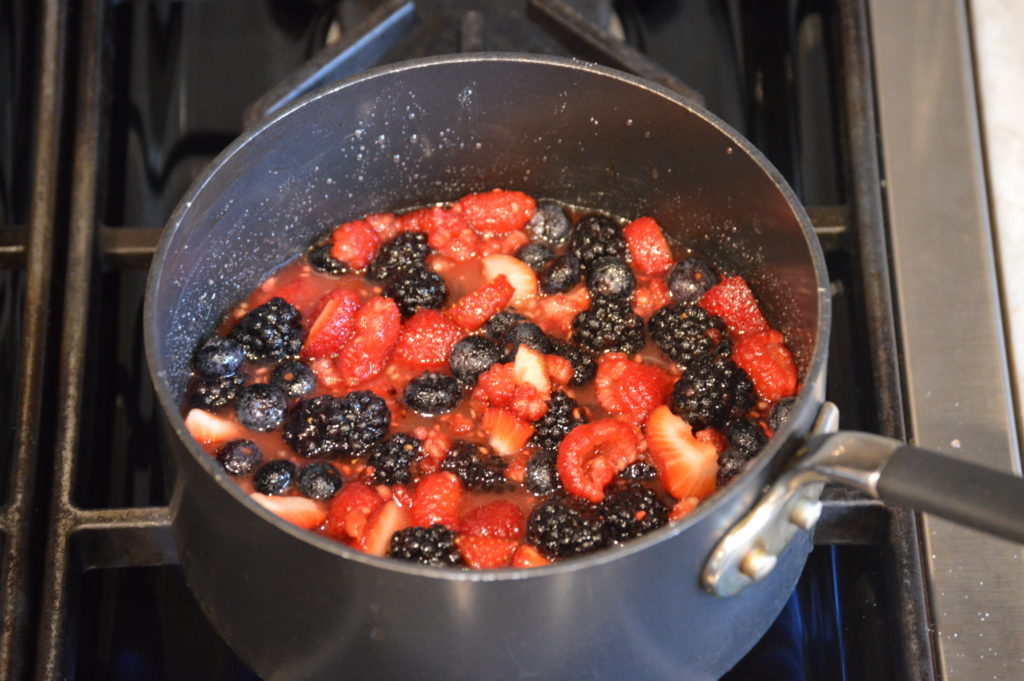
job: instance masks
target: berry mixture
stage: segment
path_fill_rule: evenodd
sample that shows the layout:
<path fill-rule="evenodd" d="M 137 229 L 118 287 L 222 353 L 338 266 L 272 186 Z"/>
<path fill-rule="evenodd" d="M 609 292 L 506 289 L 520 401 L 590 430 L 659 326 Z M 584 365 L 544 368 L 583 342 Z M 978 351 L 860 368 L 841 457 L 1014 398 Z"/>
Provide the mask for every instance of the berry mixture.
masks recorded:
<path fill-rule="evenodd" d="M 495 190 L 400 214 L 374 214 L 343 224 L 255 290 L 195 352 L 183 411 L 190 433 L 257 502 L 287 521 L 371 554 L 429 565 L 479 569 L 546 565 L 626 542 L 680 518 L 740 473 L 784 420 L 799 386 L 796 366 L 781 334 L 770 327 L 747 284 L 680 248 L 672 249 L 661 228 L 650 216 L 626 221 L 509 191 Z"/>

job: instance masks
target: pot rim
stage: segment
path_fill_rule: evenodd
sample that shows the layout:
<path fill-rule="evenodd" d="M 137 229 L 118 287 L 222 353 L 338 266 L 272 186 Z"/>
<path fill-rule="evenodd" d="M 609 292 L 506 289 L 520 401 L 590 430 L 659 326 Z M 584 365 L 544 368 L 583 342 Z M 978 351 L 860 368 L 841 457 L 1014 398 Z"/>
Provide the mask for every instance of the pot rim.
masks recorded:
<path fill-rule="evenodd" d="M 804 436 L 795 432 L 797 423 L 812 423 L 820 401 L 813 394 L 812 386 L 825 370 L 831 319 L 831 300 L 824 256 L 807 212 L 781 174 L 755 146 L 706 108 L 663 86 L 623 71 L 572 58 L 512 52 L 481 52 L 419 58 L 376 67 L 313 91 L 271 114 L 260 124 L 243 132 L 208 165 L 179 201 L 162 232 L 148 273 L 143 317 L 145 352 L 149 371 L 160 406 L 176 434 L 192 456 L 231 497 L 280 530 L 336 556 L 399 573 L 460 582 L 485 582 L 525 579 L 581 570 L 617 560 L 676 537 L 715 513 L 746 487 L 739 483 L 764 471 L 778 456 L 784 442 Z M 427 566 L 366 554 L 336 541 L 296 527 L 252 500 L 193 439 L 185 426 L 179 405 L 172 397 L 164 379 L 166 372 L 163 357 L 156 352 L 158 315 L 154 307 L 154 291 L 162 284 L 162 264 L 197 195 L 233 156 L 269 128 L 313 102 L 382 75 L 471 62 L 526 63 L 556 67 L 620 81 L 666 99 L 689 110 L 724 135 L 772 179 L 799 222 L 810 255 L 818 286 L 816 340 L 790 417 L 735 481 L 705 500 L 683 518 L 618 547 L 612 547 L 587 555 L 540 567 L 485 570 L 459 570 Z"/>

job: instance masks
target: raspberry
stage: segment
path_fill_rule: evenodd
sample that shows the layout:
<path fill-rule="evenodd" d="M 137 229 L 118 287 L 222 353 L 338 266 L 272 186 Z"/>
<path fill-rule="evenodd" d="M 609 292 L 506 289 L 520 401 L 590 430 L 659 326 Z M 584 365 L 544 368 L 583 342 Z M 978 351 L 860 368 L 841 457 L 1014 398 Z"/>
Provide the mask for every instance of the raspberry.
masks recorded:
<path fill-rule="evenodd" d="M 255 361 L 279 361 L 283 359 L 297 356 L 302 346 L 300 315 L 296 308 L 280 297 L 275 297 L 244 315 L 229 335 L 231 339 L 238 342 L 243 348 L 247 357 Z"/>
<path fill-rule="evenodd" d="M 380 240 L 373 228 L 364 220 L 355 220 L 341 225 L 332 232 L 332 240 L 331 257 L 357 270 L 365 268 L 374 257 L 380 244 Z"/>
<path fill-rule="evenodd" d="M 456 541 L 465 563 L 469 567 L 475 569 L 495 569 L 507 566 L 519 544 L 514 540 L 497 537 L 473 535 L 460 535 Z"/>
<path fill-rule="evenodd" d="M 796 394 L 798 378 L 795 364 L 781 334 L 772 329 L 763 332 L 749 333 L 737 341 L 733 354 L 733 359 L 749 376 L 762 399 L 773 402 Z"/>
<path fill-rule="evenodd" d="M 634 267 L 642 274 L 653 275 L 661 274 L 667 271 L 672 267 L 673 261 L 669 246 L 660 226 L 652 217 L 641 217 L 628 224 L 623 230 L 623 234 L 628 246 Z"/>
<path fill-rule="evenodd" d="M 602 357 L 599 364 L 595 381 L 597 399 L 600 405 L 613 414 L 634 417 L 629 420 L 642 420 L 657 406 L 664 403 L 672 389 L 674 378 L 662 369 L 642 362 L 634 362 L 623 355 L 609 354 Z"/>
<path fill-rule="evenodd" d="M 439 309 L 446 301 L 448 297 L 448 290 L 442 278 L 437 273 L 427 269 L 418 268 L 401 272 L 389 281 L 384 290 L 384 295 L 394 300 L 403 316 L 408 317 L 421 309 Z"/>
<path fill-rule="evenodd" d="M 394 349 L 394 356 L 397 361 L 414 368 L 441 369 L 449 362 L 449 356 L 453 348 L 465 335 L 464 330 L 437 310 L 421 310 L 411 316 L 402 326 L 402 330 Z"/>
<path fill-rule="evenodd" d="M 383 399 L 368 391 L 351 392 L 341 399 L 328 395 L 322 395 L 300 401 L 289 415 L 283 431 L 284 440 L 300 455 L 311 458 L 358 455 L 383 438 L 390 424 L 390 413 Z"/>
<path fill-rule="evenodd" d="M 498 313 L 512 298 L 515 292 L 513 287 L 503 275 L 499 276 L 475 291 L 459 299 L 448 311 L 449 317 L 463 328 L 470 332 L 475 331 L 486 323 L 490 324 Z"/>
<path fill-rule="evenodd" d="M 524 228 L 535 212 L 536 204 L 533 198 L 521 192 L 496 189 L 492 191 L 464 196 L 453 206 L 454 210 L 460 211 L 469 225 L 478 232 L 493 233 L 504 233 Z"/>
<path fill-rule="evenodd" d="M 558 450 L 557 469 L 563 484 L 570 493 L 596 503 L 604 499 L 604 488 L 624 468 L 638 459 L 639 455 L 637 437 L 633 428 L 623 422 L 613 418 L 606 418 L 591 423 L 578 426 L 564 438 Z"/>
<path fill-rule="evenodd" d="M 455 474 L 463 483 L 467 489 L 489 491 L 498 491 L 508 488 L 508 483 L 504 475 L 507 464 L 500 458 L 492 454 L 486 446 L 459 440 L 455 442 L 441 464 L 441 469 Z"/>
<path fill-rule="evenodd" d="M 518 540 L 522 538 L 525 528 L 525 521 L 523 513 L 517 505 L 509 501 L 499 500 L 477 507 L 468 513 L 461 519 L 459 528 L 461 533 L 466 535 L 495 537 L 506 539 Z"/>
<path fill-rule="evenodd" d="M 611 487 L 599 510 L 603 516 L 608 533 L 613 540 L 625 541 L 638 537 L 667 524 L 669 508 L 658 499 L 654 490 L 639 483 L 629 483 Z"/>
<path fill-rule="evenodd" d="M 573 320 L 573 341 L 582 346 L 596 353 L 608 351 L 631 354 L 639 351 L 644 343 L 643 320 L 635 314 L 626 302 L 599 298 L 593 300 L 590 308 L 579 313 Z"/>
<path fill-rule="evenodd" d="M 680 416 L 695 429 L 712 426 L 721 428 L 734 419 L 743 416 L 754 404 L 753 385 L 745 372 L 730 359 L 720 356 L 712 358 L 704 356 L 691 363 L 673 389 L 669 405 L 673 413 Z"/>
<path fill-rule="evenodd" d="M 436 524 L 441 524 L 454 529 L 458 523 L 458 515 L 463 495 L 462 485 L 458 477 L 449 472 L 436 472 L 423 477 L 418 483 L 413 491 L 412 512 L 413 523 L 424 527 Z"/>
<path fill-rule="evenodd" d="M 386 484 L 402 484 L 411 482 L 412 476 L 409 469 L 411 464 L 422 455 L 422 448 L 419 440 L 404 433 L 395 433 L 386 440 L 374 447 L 368 459 L 368 464 L 374 468 L 373 478 L 375 482 Z"/>
<path fill-rule="evenodd" d="M 736 338 L 745 334 L 758 333 L 769 330 L 769 326 L 745 280 L 741 277 L 727 277 L 704 293 L 699 302 L 700 306 L 709 312 L 722 318 L 732 338 Z"/>
<path fill-rule="evenodd" d="M 565 496 L 556 496 L 537 506 L 530 515 L 527 524 L 527 538 L 530 544 L 534 545 L 544 557 L 551 559 L 572 557 L 595 551 L 609 544 L 609 537 L 597 506 L 577 497 Z"/>
<path fill-rule="evenodd" d="M 686 305 L 672 304 L 659 310 L 648 320 L 648 330 L 651 337 L 660 349 L 680 365 L 685 366 L 699 356 L 711 354 L 723 348 L 720 342 L 725 332 L 725 326 L 722 320 L 696 305 Z"/>
<path fill-rule="evenodd" d="M 314 320 L 302 349 L 302 357 L 309 359 L 336 356 L 354 333 L 355 320 L 362 303 L 359 295 L 353 291 L 345 289 L 337 289 L 325 295 L 318 303 L 319 310 L 315 313 Z"/>
<path fill-rule="evenodd" d="M 561 391 L 554 391 L 548 403 L 548 409 L 544 416 L 534 423 L 535 432 L 529 443 L 543 450 L 556 450 L 566 435 L 574 428 L 579 425 L 587 422 L 587 416 L 574 399 Z"/>
<path fill-rule="evenodd" d="M 431 250 L 427 240 L 427 234 L 420 232 L 405 232 L 399 234 L 389 241 L 383 244 L 367 271 L 367 278 L 378 281 L 386 281 L 404 272 L 414 269 L 423 269 L 426 258 Z"/>
<path fill-rule="evenodd" d="M 455 533 L 441 524 L 435 524 L 428 527 L 411 527 L 401 530 L 393 535 L 388 553 L 389 557 L 430 566 L 443 567 L 455 566 L 462 563 L 462 557 L 455 542 Z"/>
<path fill-rule="evenodd" d="M 355 331 L 353 336 L 340 351 L 337 362 L 342 383 L 349 387 L 353 387 L 379 374 L 385 367 L 400 333 L 401 323 L 400 313 L 394 301 L 385 297 L 377 297 L 368 300 L 357 313 L 354 324 Z"/>

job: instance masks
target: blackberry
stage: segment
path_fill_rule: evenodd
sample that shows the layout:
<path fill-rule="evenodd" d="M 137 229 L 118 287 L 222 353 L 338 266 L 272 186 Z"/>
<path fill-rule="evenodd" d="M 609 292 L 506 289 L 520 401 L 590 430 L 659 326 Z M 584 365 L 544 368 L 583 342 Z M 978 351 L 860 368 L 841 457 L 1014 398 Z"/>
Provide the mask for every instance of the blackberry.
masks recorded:
<path fill-rule="evenodd" d="M 378 445 L 372 450 L 367 463 L 374 468 L 373 478 L 375 482 L 386 484 L 408 483 L 413 479 L 409 469 L 412 462 L 419 458 L 422 451 L 420 441 L 414 437 L 403 433 L 396 433 Z"/>
<path fill-rule="evenodd" d="M 547 336 L 539 326 L 531 322 L 524 321 L 515 324 L 505 331 L 500 341 L 504 348 L 503 360 L 507 362 L 513 360 L 520 344 L 525 345 L 543 354 L 550 353 L 552 344 L 551 338 Z"/>
<path fill-rule="evenodd" d="M 455 474 L 467 488 L 486 491 L 500 491 L 508 488 L 509 484 L 504 476 L 507 465 L 501 458 L 493 454 L 486 446 L 459 440 L 455 442 L 441 463 L 441 469 Z"/>
<path fill-rule="evenodd" d="M 744 470 L 750 458 L 742 452 L 733 448 L 729 448 L 722 452 L 718 457 L 718 471 L 716 475 L 716 487 L 720 489 L 725 486 L 730 482 Z"/>
<path fill-rule="evenodd" d="M 487 336 L 496 341 L 500 339 L 507 330 L 519 322 L 526 321 L 526 317 L 519 313 L 514 308 L 506 308 L 493 316 L 487 321 L 483 329 Z"/>
<path fill-rule="evenodd" d="M 426 258 L 431 250 L 428 244 L 427 235 L 421 232 L 403 232 L 381 246 L 375 258 L 369 265 L 367 271 L 367 277 L 372 280 L 385 281 L 400 273 L 415 269 L 422 269 Z"/>
<path fill-rule="evenodd" d="M 796 399 L 795 397 L 787 397 L 775 403 L 772 407 L 769 418 L 768 424 L 772 431 L 777 431 L 788 419 L 791 410 Z"/>
<path fill-rule="evenodd" d="M 593 262 L 605 256 L 616 256 L 625 260 L 627 256 L 627 247 L 622 232 L 621 226 L 611 219 L 603 215 L 591 214 L 581 219 L 575 227 L 570 240 L 569 249 L 570 253 L 579 259 L 583 270 L 586 271 Z"/>
<path fill-rule="evenodd" d="M 628 466 L 619 473 L 619 478 L 627 480 L 633 480 L 637 481 L 646 480 L 654 480 L 657 476 L 657 472 L 655 468 L 648 463 L 641 461 L 636 461 Z"/>
<path fill-rule="evenodd" d="M 341 275 L 347 273 L 349 269 L 347 264 L 333 257 L 331 253 L 333 243 L 327 243 L 314 246 L 307 252 L 307 261 L 313 269 L 327 274 L 336 275 Z"/>
<path fill-rule="evenodd" d="M 603 298 L 597 298 L 592 301 L 590 308 L 577 314 L 573 321 L 573 340 L 578 344 L 596 353 L 611 352 L 622 352 L 630 354 L 640 351 L 644 344 L 643 320 L 631 308 L 627 302 Z"/>
<path fill-rule="evenodd" d="M 589 266 L 586 276 L 586 285 L 592 296 L 597 296 L 622 300 L 628 299 L 634 292 L 636 284 L 636 278 L 630 267 L 623 258 L 612 256 L 606 256 L 594 260 Z"/>
<path fill-rule="evenodd" d="M 204 379 L 213 380 L 235 375 L 245 358 L 244 350 L 239 343 L 231 339 L 218 336 L 213 336 L 205 341 L 196 351 L 193 357 L 192 365 L 197 375 Z"/>
<path fill-rule="evenodd" d="M 455 409 L 461 399 L 462 389 L 456 378 L 442 374 L 433 372 L 425 372 L 408 383 L 403 392 L 403 402 L 418 413 L 429 416 L 435 416 L 450 412 Z"/>
<path fill-rule="evenodd" d="M 702 297 L 704 293 L 719 282 L 719 277 L 708 264 L 697 258 L 689 258 L 676 263 L 669 272 L 667 279 L 667 285 L 672 300 L 678 304 L 690 304 L 695 303 Z"/>
<path fill-rule="evenodd" d="M 747 374 L 730 359 L 723 356 L 701 356 L 689 364 L 680 379 L 675 383 L 669 403 L 671 410 L 685 420 L 696 430 L 711 426 L 722 428 L 731 420 L 742 417 L 753 405 L 755 400 L 753 386 Z"/>
<path fill-rule="evenodd" d="M 639 483 L 634 482 L 614 486 L 608 491 L 599 508 L 604 518 L 606 528 L 610 537 L 617 541 L 625 541 L 638 537 L 662 526 L 667 523 L 669 511 L 668 507 L 659 500 L 654 490 Z"/>
<path fill-rule="evenodd" d="M 312 392 L 316 384 L 316 377 L 311 368 L 298 360 L 289 360 L 278 366 L 271 375 L 270 384 L 280 389 L 290 398 L 301 398 Z"/>
<path fill-rule="evenodd" d="M 303 343 L 300 321 L 300 314 L 296 308 L 280 297 L 274 297 L 267 302 L 252 310 L 242 317 L 228 337 L 240 343 L 249 359 L 256 361 L 277 361 L 298 355 Z"/>
<path fill-rule="evenodd" d="M 226 406 L 235 400 L 239 391 L 248 377 L 242 374 L 235 374 L 222 378 L 209 380 L 200 378 L 195 379 L 190 387 L 189 402 L 194 406 L 204 409 L 211 410 Z"/>
<path fill-rule="evenodd" d="M 388 557 L 421 564 L 439 567 L 452 567 L 462 563 L 462 557 L 455 542 L 455 532 L 440 524 L 434 524 L 427 528 L 419 527 L 409 527 L 395 533 L 392 537 Z"/>
<path fill-rule="evenodd" d="M 300 400 L 288 416 L 283 435 L 285 441 L 300 455 L 311 458 L 359 455 L 384 437 L 391 420 L 390 413 L 383 399 L 368 391 L 351 392 L 343 398 L 326 395 Z"/>
<path fill-rule="evenodd" d="M 696 304 L 672 304 L 664 307 L 653 314 L 648 322 L 648 332 L 658 347 L 677 363 L 685 367 L 697 357 L 714 353 L 719 347 L 718 340 L 724 337 L 726 333 L 724 322 L 718 317 L 709 313 Z"/>
<path fill-rule="evenodd" d="M 609 544 L 609 535 L 597 506 L 581 498 L 567 495 L 560 495 L 551 498 L 537 506 L 531 513 L 527 523 L 527 541 L 538 549 L 541 554 L 550 559 L 573 557 L 594 551 Z"/>
<path fill-rule="evenodd" d="M 253 478 L 253 487 L 259 493 L 267 495 L 281 495 L 291 490 L 298 468 L 290 461 L 283 459 L 277 459 L 267 463 L 257 470 Z"/>
<path fill-rule="evenodd" d="M 562 207 L 553 201 L 543 200 L 537 203 L 535 214 L 526 225 L 525 229 L 531 240 L 545 243 L 556 248 L 564 244 L 571 231 L 571 224 Z"/>
<path fill-rule="evenodd" d="M 439 309 L 446 301 L 448 297 L 448 289 L 440 275 L 430 270 L 422 269 L 407 270 L 390 279 L 384 290 L 384 295 L 393 299 L 404 317 L 408 317 L 421 309 Z"/>
<path fill-rule="evenodd" d="M 333 498 L 340 489 L 343 483 L 341 475 L 335 467 L 325 462 L 316 462 L 304 466 L 298 474 L 298 485 L 300 493 L 309 498 L 319 500 L 327 500 Z"/>
<path fill-rule="evenodd" d="M 543 243 L 537 242 L 532 242 L 521 247 L 515 251 L 514 257 L 526 263 L 535 273 L 540 274 L 544 269 L 546 264 L 554 258 L 554 254 L 550 247 Z"/>
<path fill-rule="evenodd" d="M 580 279 L 581 273 L 581 267 L 579 259 L 575 256 L 570 254 L 565 254 L 555 258 L 549 262 L 540 274 L 539 283 L 541 291 L 546 294 L 564 293 L 576 286 Z"/>
<path fill-rule="evenodd" d="M 243 425 L 250 429 L 262 432 L 269 432 L 279 427 L 284 420 L 287 407 L 287 399 L 285 393 L 279 388 L 266 384 L 253 384 L 242 388 L 238 392 L 235 406 L 236 418 Z"/>
<path fill-rule="evenodd" d="M 217 452 L 216 457 L 227 473 L 232 476 L 246 475 L 252 472 L 261 461 L 263 456 L 261 451 L 255 443 L 250 440 L 232 440 L 223 445 Z"/>
<path fill-rule="evenodd" d="M 567 359 L 573 365 L 574 373 L 569 385 L 579 386 L 593 380 L 596 375 L 597 366 L 595 356 L 589 350 L 561 341 L 557 341 L 553 344 L 552 353 Z"/>
<path fill-rule="evenodd" d="M 731 447 L 751 457 L 755 455 L 767 444 L 768 438 L 761 426 L 747 419 L 741 419 L 730 424 L 728 428 L 728 438 Z"/>
<path fill-rule="evenodd" d="M 557 451 L 551 450 L 543 450 L 536 453 L 528 460 L 526 470 L 524 483 L 528 491 L 535 496 L 546 496 L 562 489 L 562 484 L 556 469 Z"/>
<path fill-rule="evenodd" d="M 475 385 L 479 376 L 501 359 L 502 353 L 497 344 L 487 336 L 469 336 L 458 342 L 453 348 L 449 358 L 449 366 L 455 378 L 469 386 Z"/>
<path fill-rule="evenodd" d="M 562 391 L 556 391 L 551 394 L 548 404 L 548 409 L 544 416 L 534 423 L 534 434 L 529 442 L 540 449 L 557 450 L 562 440 L 572 429 L 588 420 L 585 413 L 579 406 L 577 401 Z"/>

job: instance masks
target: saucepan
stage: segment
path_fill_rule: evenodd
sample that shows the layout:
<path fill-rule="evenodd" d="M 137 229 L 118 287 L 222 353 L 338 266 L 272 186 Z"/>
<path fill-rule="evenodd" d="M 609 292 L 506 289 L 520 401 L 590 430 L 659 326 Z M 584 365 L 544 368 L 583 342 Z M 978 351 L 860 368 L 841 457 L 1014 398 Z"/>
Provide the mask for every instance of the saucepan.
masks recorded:
<path fill-rule="evenodd" d="M 174 534 L 187 582 L 213 625 L 246 663 L 267 680 L 344 679 L 715 679 L 726 671 L 762 636 L 791 594 L 810 548 L 820 489 L 828 479 L 1024 541 L 1019 505 L 1024 496 L 1023 482 L 871 434 L 836 432 L 837 415 L 823 394 L 830 320 L 829 282 L 819 244 L 805 212 L 781 176 L 754 147 L 709 112 L 652 83 L 592 64 L 550 57 L 484 53 L 417 60 L 376 69 L 309 95 L 234 141 L 194 184 L 169 220 L 152 265 L 145 308 L 145 349 L 162 410 L 172 470 L 171 507 Z M 801 390 L 784 424 L 743 474 L 680 521 L 618 548 L 540 568 L 469 571 L 425 567 L 371 556 L 294 527 L 254 503 L 187 434 L 180 411 L 193 348 L 248 291 L 336 223 L 369 213 L 426 205 L 498 186 L 625 216 L 652 215 L 677 243 L 746 278 L 772 323 L 786 338 L 800 370 Z"/>

